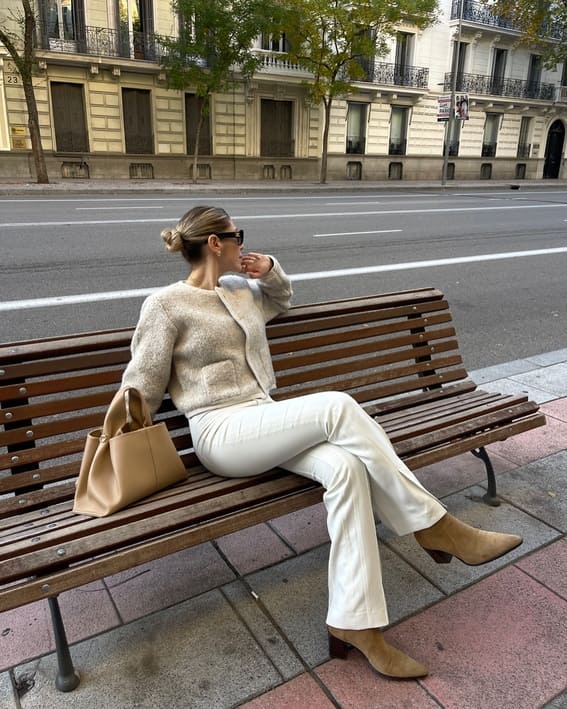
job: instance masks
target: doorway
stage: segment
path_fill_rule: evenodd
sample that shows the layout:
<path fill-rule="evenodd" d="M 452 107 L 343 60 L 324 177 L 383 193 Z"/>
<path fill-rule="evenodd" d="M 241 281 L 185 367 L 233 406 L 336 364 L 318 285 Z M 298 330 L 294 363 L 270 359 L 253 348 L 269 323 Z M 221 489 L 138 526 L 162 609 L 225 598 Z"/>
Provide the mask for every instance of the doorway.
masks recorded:
<path fill-rule="evenodd" d="M 82 85 L 62 82 L 51 82 L 51 88 L 56 148 L 58 152 L 88 152 L 89 148 L 85 117 L 85 111 Z"/>
<path fill-rule="evenodd" d="M 565 135 L 565 128 L 562 120 L 556 120 L 550 127 L 548 134 L 545 151 L 545 159 L 543 175 L 543 179 L 558 179 L 560 171 Z"/>
<path fill-rule="evenodd" d="M 154 150 L 151 114 L 151 99 L 149 90 L 122 88 L 122 94 L 124 129 L 126 153 L 135 154 L 152 154 Z"/>
<path fill-rule="evenodd" d="M 294 153 L 292 134 L 293 103 L 289 101 L 282 101 L 267 99 L 261 99 L 261 126 L 260 155 L 268 157 L 292 157 Z"/>

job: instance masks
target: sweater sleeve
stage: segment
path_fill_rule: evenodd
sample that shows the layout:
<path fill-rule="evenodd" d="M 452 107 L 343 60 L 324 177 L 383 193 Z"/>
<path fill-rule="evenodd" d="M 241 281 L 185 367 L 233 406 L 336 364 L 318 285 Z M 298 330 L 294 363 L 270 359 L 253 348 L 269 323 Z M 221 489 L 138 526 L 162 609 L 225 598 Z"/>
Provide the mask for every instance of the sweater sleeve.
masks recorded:
<path fill-rule="evenodd" d="M 156 297 L 150 296 L 143 304 L 138 322 L 131 343 L 132 358 L 123 375 L 122 386 L 131 386 L 141 391 L 147 401 L 150 412 L 153 418 L 162 401 L 171 375 L 173 350 L 177 336 L 177 329 L 168 316 L 162 305 Z"/>
<path fill-rule="evenodd" d="M 267 322 L 280 314 L 287 312 L 290 306 L 292 294 L 291 281 L 277 260 L 272 255 L 271 257 L 273 264 L 271 270 L 262 278 L 254 281 L 258 288 L 261 295 L 262 305 L 265 322 Z"/>

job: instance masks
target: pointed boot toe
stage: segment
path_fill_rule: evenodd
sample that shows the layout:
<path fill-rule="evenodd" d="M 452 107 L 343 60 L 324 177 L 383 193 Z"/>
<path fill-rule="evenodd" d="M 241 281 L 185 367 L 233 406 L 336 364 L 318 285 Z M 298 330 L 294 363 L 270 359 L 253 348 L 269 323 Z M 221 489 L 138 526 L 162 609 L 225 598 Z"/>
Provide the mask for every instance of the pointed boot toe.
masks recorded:
<path fill-rule="evenodd" d="M 381 632 L 378 628 L 359 630 L 347 630 L 339 629 L 328 626 L 330 657 L 346 659 L 348 647 L 352 646 L 359 650 L 366 658 L 373 669 L 385 676 L 398 679 L 414 679 L 427 676 L 428 671 L 425 666 L 394 647 L 386 643 Z"/>
<path fill-rule="evenodd" d="M 444 517 L 431 527 L 414 533 L 417 541 L 428 554 L 438 563 L 448 563 L 453 555 L 467 565 L 480 565 L 495 560 L 522 544 L 523 538 L 516 535 L 485 531 L 469 526 L 447 513 Z"/>

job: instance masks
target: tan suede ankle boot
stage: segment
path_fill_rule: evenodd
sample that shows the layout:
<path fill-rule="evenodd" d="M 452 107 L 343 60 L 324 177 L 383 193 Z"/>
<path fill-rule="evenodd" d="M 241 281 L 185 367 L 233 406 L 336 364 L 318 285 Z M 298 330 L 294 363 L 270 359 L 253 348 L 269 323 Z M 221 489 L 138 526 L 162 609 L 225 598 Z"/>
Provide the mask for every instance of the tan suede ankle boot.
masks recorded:
<path fill-rule="evenodd" d="M 498 558 L 520 545 L 523 541 L 522 537 L 515 535 L 484 531 L 470 526 L 458 520 L 450 514 L 446 514 L 434 525 L 426 529 L 415 532 L 414 536 L 423 549 L 438 563 L 449 563 L 454 555 L 467 565 L 480 565 Z"/>
<path fill-rule="evenodd" d="M 354 646 L 366 657 L 372 667 L 381 674 L 389 677 L 401 679 L 409 679 L 427 676 L 428 672 L 423 665 L 387 643 L 384 639 L 381 631 L 377 628 L 358 630 L 345 630 L 327 626 L 329 637 L 329 651 L 332 658 L 346 659 L 349 645 Z"/>

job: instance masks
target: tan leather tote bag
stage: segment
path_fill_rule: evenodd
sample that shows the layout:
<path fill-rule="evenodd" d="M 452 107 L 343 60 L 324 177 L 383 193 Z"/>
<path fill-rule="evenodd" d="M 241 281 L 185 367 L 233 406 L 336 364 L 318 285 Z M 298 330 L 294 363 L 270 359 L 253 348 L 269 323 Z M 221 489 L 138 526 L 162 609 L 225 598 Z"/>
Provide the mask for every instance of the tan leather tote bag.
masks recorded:
<path fill-rule="evenodd" d="M 131 387 L 123 387 L 116 393 L 107 411 L 102 428 L 93 431 L 88 434 L 77 483 L 73 510 L 77 513 L 98 517 L 106 516 L 138 500 L 185 479 L 186 472 L 164 422 L 153 425 L 146 402 L 139 391 Z"/>

